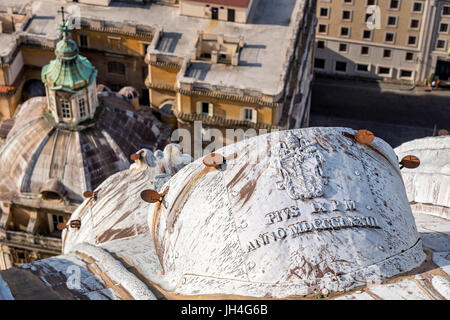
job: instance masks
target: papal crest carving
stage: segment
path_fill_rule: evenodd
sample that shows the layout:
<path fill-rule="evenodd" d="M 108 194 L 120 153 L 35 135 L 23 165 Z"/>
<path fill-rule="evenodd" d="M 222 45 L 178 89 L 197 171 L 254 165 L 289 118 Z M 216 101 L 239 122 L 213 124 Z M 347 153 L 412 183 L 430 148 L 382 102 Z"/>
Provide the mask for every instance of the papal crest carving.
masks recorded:
<path fill-rule="evenodd" d="M 310 199 L 323 195 L 324 191 L 324 186 L 327 182 L 323 176 L 322 167 L 324 160 L 322 155 L 314 143 L 306 139 L 300 139 L 290 131 L 286 140 L 280 143 L 279 158 L 277 167 L 281 180 L 276 182 L 278 190 L 286 190 L 289 196 L 294 200 L 301 199 Z"/>

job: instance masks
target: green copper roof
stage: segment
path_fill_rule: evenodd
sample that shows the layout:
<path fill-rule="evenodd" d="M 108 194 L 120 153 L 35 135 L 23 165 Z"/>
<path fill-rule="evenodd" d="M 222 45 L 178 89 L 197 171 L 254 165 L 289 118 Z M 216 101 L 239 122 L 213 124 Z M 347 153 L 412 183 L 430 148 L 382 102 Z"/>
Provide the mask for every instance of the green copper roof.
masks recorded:
<path fill-rule="evenodd" d="M 42 75 L 42 81 L 47 84 L 50 89 L 55 90 L 61 90 L 73 93 L 91 84 L 94 80 L 96 78 L 97 72 L 96 68 L 90 63 L 88 59 L 80 55 L 79 54 L 79 50 L 75 42 L 69 38 L 69 30 L 66 24 L 60 28 L 64 38 L 57 43 L 55 51 L 56 59 L 52 60 L 49 64 L 43 67 L 41 77 Z"/>

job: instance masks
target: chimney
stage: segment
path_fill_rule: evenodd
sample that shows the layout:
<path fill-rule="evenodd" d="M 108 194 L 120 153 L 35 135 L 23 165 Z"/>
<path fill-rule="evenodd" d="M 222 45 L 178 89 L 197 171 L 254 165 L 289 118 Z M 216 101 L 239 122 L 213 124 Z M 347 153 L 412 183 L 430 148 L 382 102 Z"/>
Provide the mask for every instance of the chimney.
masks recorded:
<path fill-rule="evenodd" d="M 239 62 L 239 53 L 233 53 L 232 56 L 231 60 L 231 64 L 234 66 L 237 66 Z"/>
<path fill-rule="evenodd" d="M 212 51 L 211 52 L 211 62 L 214 63 L 218 63 L 218 51 L 214 50 Z"/>
<path fill-rule="evenodd" d="M 223 45 L 224 43 L 224 35 L 222 34 L 218 34 L 217 37 L 217 41 L 219 45 Z"/>

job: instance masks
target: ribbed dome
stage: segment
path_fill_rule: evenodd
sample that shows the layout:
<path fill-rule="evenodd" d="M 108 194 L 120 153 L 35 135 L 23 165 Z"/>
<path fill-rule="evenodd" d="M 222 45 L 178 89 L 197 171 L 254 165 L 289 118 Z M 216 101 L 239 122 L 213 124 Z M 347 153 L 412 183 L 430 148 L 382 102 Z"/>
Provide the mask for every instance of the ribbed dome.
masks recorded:
<path fill-rule="evenodd" d="M 56 59 L 52 60 L 49 64 L 43 67 L 42 72 L 42 81 L 47 84 L 50 89 L 55 90 L 61 90 L 74 93 L 73 92 L 87 86 L 93 82 L 97 74 L 97 69 L 90 63 L 88 59 L 83 56 L 79 55 L 79 50 L 75 42 L 68 38 L 68 34 L 64 33 L 63 39 L 57 43 L 55 51 Z"/>
<path fill-rule="evenodd" d="M 45 97 L 38 97 L 30 99 L 21 106 L 15 117 L 15 124 L 9 133 L 7 139 L 0 149 L 0 198 L 5 199 L 22 195 L 39 196 L 42 191 L 64 194 L 69 203 L 82 201 L 82 193 L 87 190 L 92 190 L 113 173 L 128 168 L 130 163 L 129 156 L 144 146 L 151 149 L 161 147 L 168 135 L 167 131 L 158 120 L 151 115 L 139 114 L 131 110 L 131 106 L 121 98 L 112 95 L 99 97 L 103 106 L 99 111 L 96 120 L 85 126 L 79 126 L 75 129 L 69 129 L 54 123 L 53 119 L 46 111 L 47 101 Z"/>

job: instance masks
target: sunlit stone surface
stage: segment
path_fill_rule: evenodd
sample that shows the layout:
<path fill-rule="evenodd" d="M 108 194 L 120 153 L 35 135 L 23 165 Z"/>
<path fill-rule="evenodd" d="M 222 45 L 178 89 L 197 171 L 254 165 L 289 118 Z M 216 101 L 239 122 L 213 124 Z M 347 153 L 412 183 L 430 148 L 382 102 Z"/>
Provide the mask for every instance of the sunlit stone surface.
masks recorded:
<path fill-rule="evenodd" d="M 217 152 L 227 157 L 236 153 L 237 157 L 215 167 L 206 167 L 200 158 L 193 162 L 175 145 L 170 145 L 162 152 L 141 151 L 141 158 L 128 169 L 112 176 L 96 189 L 97 197 L 85 201 L 75 212 L 71 219 L 81 219 L 81 229 L 68 228 L 64 236 L 64 255 L 54 258 L 64 262 L 44 260 L 18 268 L 1 272 L 3 296 L 10 294 L 16 299 L 26 298 L 25 290 L 13 281 L 19 277 L 30 279 L 39 287 L 37 275 L 51 273 L 56 282 L 46 286 L 64 298 L 71 295 L 73 299 L 126 299 L 247 298 L 294 298 L 298 297 L 336 299 L 448 299 L 449 264 L 448 239 L 441 236 L 450 232 L 448 220 L 418 213 L 412 216 L 395 153 L 386 143 L 377 138 L 368 146 L 352 140 L 353 130 L 345 128 L 310 128 L 268 134 L 229 146 Z M 100 283 L 89 290 L 85 288 L 62 290 L 61 282 L 71 277 L 67 271 L 45 269 L 46 265 L 64 263 L 70 266 L 71 262 L 81 267 L 82 282 Z M 151 204 L 140 199 L 140 191 L 150 188 L 160 192 L 169 188 L 161 203 Z"/>

